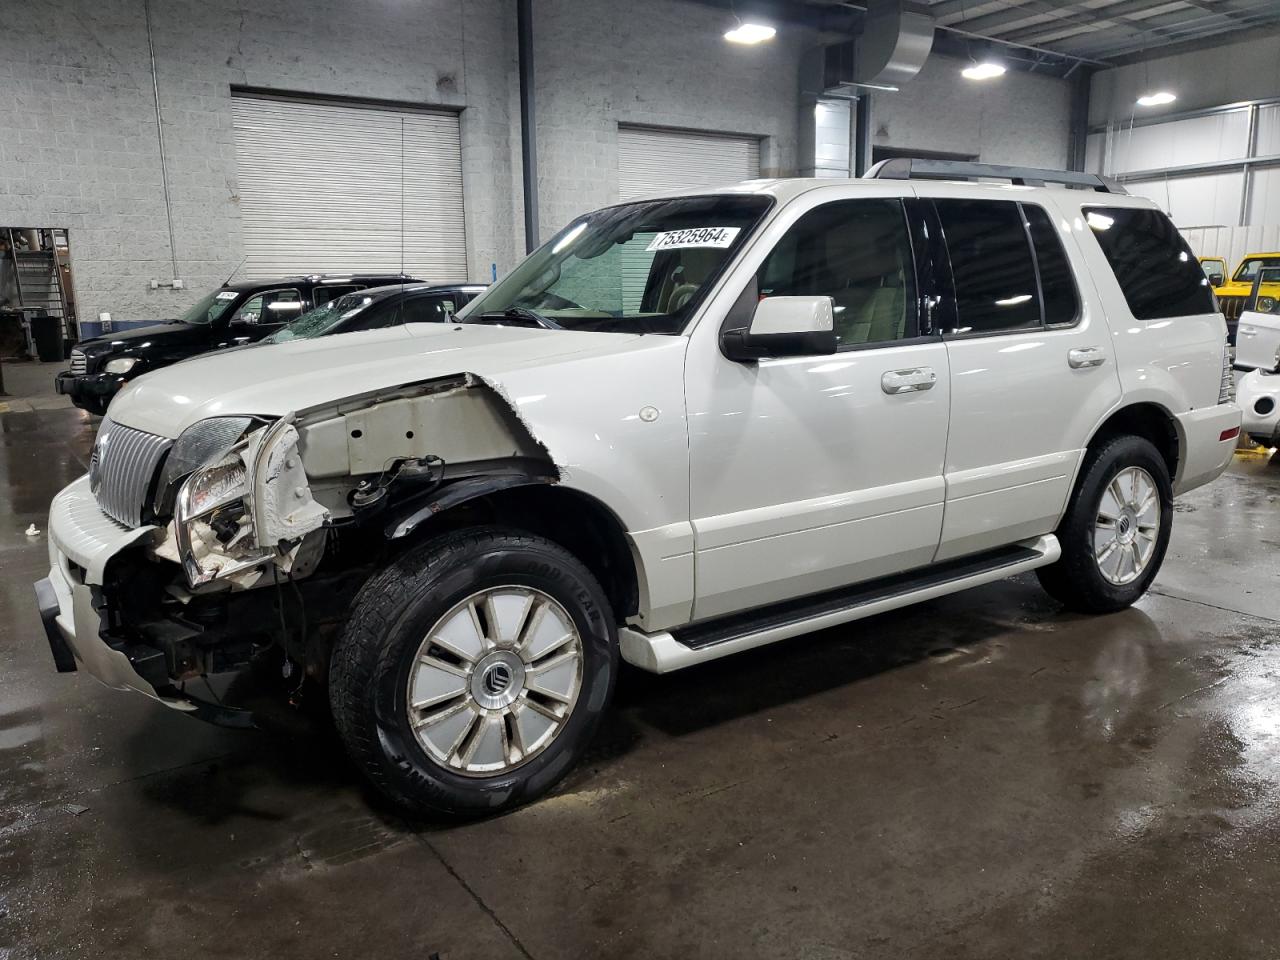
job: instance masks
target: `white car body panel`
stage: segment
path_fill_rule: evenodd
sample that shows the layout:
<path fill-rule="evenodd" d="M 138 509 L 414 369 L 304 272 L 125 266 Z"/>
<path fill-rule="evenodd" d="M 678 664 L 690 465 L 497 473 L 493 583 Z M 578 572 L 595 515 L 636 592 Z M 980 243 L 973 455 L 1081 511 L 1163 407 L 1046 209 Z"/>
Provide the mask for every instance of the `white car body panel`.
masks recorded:
<path fill-rule="evenodd" d="M 1280 375 L 1269 375 L 1262 371 L 1255 370 L 1242 376 L 1237 383 L 1237 402 L 1242 410 L 1242 432 L 1271 446 L 1275 446 L 1280 436 Z"/>
<path fill-rule="evenodd" d="M 727 359 L 720 351 L 719 323 L 780 238 L 806 211 L 834 200 L 911 196 L 910 186 L 863 181 L 811 191 L 792 202 L 761 229 L 709 299 L 693 329 L 685 374 L 691 452 L 690 507 L 697 544 L 697 620 L 928 564 L 936 551 L 944 501 L 942 469 L 949 406 L 946 349 L 941 342 L 842 351 L 830 356 L 780 358 L 747 365 Z M 933 389 L 894 396 L 883 393 L 880 378 L 890 370 L 931 366 L 939 377 Z"/>
<path fill-rule="evenodd" d="M 1045 192 L 1009 186 L 1010 198 L 1042 206 L 1056 226 L 1074 268 L 1082 308 L 1075 326 L 946 339 L 952 377 L 950 426 L 945 469 L 948 505 L 937 560 L 949 559 L 1054 531 L 1067 502 L 1082 452 L 1095 425 L 1120 402 L 1122 393 L 1103 306 L 1094 287 L 1078 268 L 1078 248 L 1063 212 Z M 918 187 L 921 197 L 972 197 L 973 189 L 944 183 Z M 1067 364 L 1070 350 L 1096 350 L 1103 359 L 1102 365 L 1073 369 Z"/>
<path fill-rule="evenodd" d="M 688 618 L 692 600 L 693 547 L 688 508 L 688 441 L 681 384 L 686 338 L 575 332 L 474 325 L 419 324 L 339 336 L 308 339 L 212 355 L 157 370 L 130 384 L 112 403 L 111 416 L 118 423 L 172 438 L 197 421 L 234 412 L 275 416 L 375 390 L 462 373 L 475 374 L 500 391 L 560 469 L 562 484 L 594 497 L 614 511 L 631 537 L 643 575 L 645 623 L 654 615 L 663 626 Z M 641 419 L 644 407 L 658 412 L 653 420 Z"/>
<path fill-rule="evenodd" d="M 1242 368 L 1275 371 L 1277 367 L 1277 361 L 1280 356 L 1280 315 L 1245 310 L 1240 316 L 1237 331 L 1235 365 Z"/>
<path fill-rule="evenodd" d="M 1236 406 L 1217 403 L 1225 324 L 1220 315 L 1133 322 L 1117 282 L 1081 214 L 1082 205 L 1153 207 L 1149 201 L 1109 194 L 985 184 L 802 180 L 758 181 L 724 191 L 770 195 L 776 203 L 708 294 L 682 336 L 640 335 L 451 324 L 409 326 L 280 344 L 198 358 L 140 377 L 113 400 L 110 417 L 118 423 L 172 439 L 206 417 L 250 414 L 275 417 L 413 383 L 470 373 L 506 400 L 559 470 L 559 484 L 593 497 L 613 512 L 627 532 L 640 580 L 636 630 L 658 631 L 1049 534 L 1060 521 L 1086 446 L 1106 417 L 1125 404 L 1152 403 L 1174 418 L 1184 451 L 1176 477 L 1179 491 L 1210 480 L 1225 468 L 1235 443 L 1218 438 L 1240 420 Z M 720 352 L 720 324 L 773 245 L 805 211 L 831 200 L 918 195 L 1022 200 L 1043 204 L 1058 221 L 1082 298 L 1082 318 L 1077 326 L 969 339 L 937 339 L 750 363 L 731 362 Z M 938 377 L 930 390 L 890 396 L 881 387 L 886 371 L 929 366 Z M 1095 346 L 1106 358 L 1099 367 L 1071 370 L 1067 352 Z"/>

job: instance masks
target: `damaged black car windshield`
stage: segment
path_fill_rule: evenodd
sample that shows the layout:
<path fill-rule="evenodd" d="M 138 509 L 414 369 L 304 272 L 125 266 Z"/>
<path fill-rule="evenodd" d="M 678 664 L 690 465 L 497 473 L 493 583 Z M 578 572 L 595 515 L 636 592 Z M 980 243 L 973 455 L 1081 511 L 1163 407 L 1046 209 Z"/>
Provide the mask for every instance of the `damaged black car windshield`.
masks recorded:
<path fill-rule="evenodd" d="M 460 322 L 517 324 L 562 329 L 636 333 L 678 334 L 717 278 L 772 203 L 768 197 L 721 195 L 643 202 L 610 207 L 579 218 L 521 263 L 514 271 L 469 305 Z"/>

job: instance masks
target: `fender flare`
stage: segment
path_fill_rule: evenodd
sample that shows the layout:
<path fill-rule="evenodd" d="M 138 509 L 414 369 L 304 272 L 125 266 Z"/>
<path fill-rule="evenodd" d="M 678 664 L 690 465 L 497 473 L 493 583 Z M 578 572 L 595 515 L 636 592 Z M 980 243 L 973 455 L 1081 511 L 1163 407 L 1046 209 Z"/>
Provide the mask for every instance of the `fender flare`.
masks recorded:
<path fill-rule="evenodd" d="M 552 485 L 558 479 L 551 476 L 521 473 L 466 478 L 455 481 L 440 489 L 433 490 L 408 499 L 389 509 L 391 516 L 384 525 L 384 535 L 387 540 L 397 540 L 409 536 L 424 522 L 441 513 L 475 499 L 501 491 L 520 487 Z"/>

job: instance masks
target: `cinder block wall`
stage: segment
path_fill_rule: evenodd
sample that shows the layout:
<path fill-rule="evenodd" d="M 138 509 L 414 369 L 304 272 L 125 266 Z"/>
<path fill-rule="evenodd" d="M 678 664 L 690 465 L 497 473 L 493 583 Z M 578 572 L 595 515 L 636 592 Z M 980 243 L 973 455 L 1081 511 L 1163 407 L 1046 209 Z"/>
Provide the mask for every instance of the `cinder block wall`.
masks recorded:
<path fill-rule="evenodd" d="M 104 309 L 120 322 L 175 316 L 232 272 L 243 257 L 230 97 L 232 86 L 437 106 L 461 111 L 462 155 L 470 279 L 485 281 L 513 265 L 524 250 L 514 0 L 281 0 L 266 5 L 218 0 L 152 0 L 152 27 L 167 154 L 177 269 L 188 290 L 149 289 L 149 279 L 172 276 L 142 0 L 47 0 L 34 12 L 5 16 L 0 31 L 0 225 L 69 227 L 79 312 L 90 321 Z M 687 0 L 538 0 L 534 11 L 541 234 L 548 237 L 580 212 L 617 201 L 617 127 L 627 123 L 760 136 L 762 175 L 788 176 L 813 163 L 799 156 L 802 125 L 813 123 L 813 101 L 800 91 L 801 60 L 806 49 L 833 39 L 785 22 L 773 42 L 749 48 L 724 42 L 728 10 Z M 1068 87 L 1060 81 L 1014 73 L 982 88 L 964 86 L 954 77 L 957 63 L 935 59 L 901 93 L 875 96 L 876 142 L 980 154 L 987 160 L 1061 166 L 1066 158 Z"/>
<path fill-rule="evenodd" d="M 522 215 L 518 201 L 518 115 L 515 85 L 514 15 L 507 0 L 416 0 L 409 4 L 374 0 L 284 0 L 268 4 L 234 4 L 226 0 L 152 0 L 152 28 L 164 129 L 178 273 L 188 290 L 149 289 L 149 279 L 173 276 L 142 0 L 48 0 L 20 16 L 6 15 L 0 33 L 0 224 L 69 227 L 78 307 L 83 320 L 105 310 L 122 321 L 175 316 L 234 270 L 242 256 L 230 95 L 232 85 L 310 94 L 387 100 L 460 109 L 469 266 L 472 279 L 488 279 L 492 262 L 505 269 L 522 251 L 513 227 Z"/>
<path fill-rule="evenodd" d="M 871 93 L 873 145 L 974 155 L 982 162 L 1017 164 L 1061 169 L 1067 165 L 1070 109 L 1070 84 L 1052 77 L 1012 71 L 988 81 L 970 81 L 959 74 L 967 62 L 933 55 L 917 76 L 897 93 Z"/>
<path fill-rule="evenodd" d="M 1096 73 L 1093 78 L 1090 108 L 1090 124 L 1128 123 L 1131 118 L 1141 119 L 1239 102 L 1280 96 L 1280 57 L 1276 53 L 1276 45 L 1280 32 L 1259 30 L 1249 33 L 1245 39 L 1143 61 Z M 1174 91 L 1178 100 L 1166 106 L 1143 108 L 1135 104 L 1139 96 L 1161 90 Z"/>
<path fill-rule="evenodd" d="M 677 0 L 619 3 L 612 0 L 538 0 L 535 36 L 537 72 L 540 226 L 543 238 L 549 237 L 584 210 L 617 202 L 617 125 L 635 124 L 761 136 L 761 171 L 764 176 L 795 175 L 798 166 L 797 145 L 801 121 L 800 62 L 804 49 L 821 42 L 817 34 L 791 24 L 781 24 L 777 37 L 768 44 L 745 46 L 726 43 L 722 35 L 733 23 L 728 10 Z"/>

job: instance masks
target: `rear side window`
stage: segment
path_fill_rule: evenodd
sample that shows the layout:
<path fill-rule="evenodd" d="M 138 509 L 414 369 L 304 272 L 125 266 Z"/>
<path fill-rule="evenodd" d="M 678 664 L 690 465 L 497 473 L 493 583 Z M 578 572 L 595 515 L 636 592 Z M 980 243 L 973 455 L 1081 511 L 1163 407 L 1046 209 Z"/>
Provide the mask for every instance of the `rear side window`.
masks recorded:
<path fill-rule="evenodd" d="M 336 299 L 341 296 L 354 292 L 360 288 L 354 285 L 338 286 L 321 285 L 313 288 L 313 298 L 314 306 L 318 306 Z"/>
<path fill-rule="evenodd" d="M 1076 284 L 1059 234 L 1045 210 L 1038 206 L 1023 203 L 1022 207 L 1031 237 L 1037 263 L 1046 325 L 1070 325 L 1078 319 L 1080 305 Z"/>
<path fill-rule="evenodd" d="M 937 199 L 935 203 L 942 225 L 950 260 L 956 296 L 957 333 L 980 333 L 1040 327 L 1041 319 L 1035 267 L 1026 230 L 1017 203 L 1004 201 Z"/>
<path fill-rule="evenodd" d="M 1210 284 L 1192 251 L 1165 214 L 1157 210 L 1090 206 L 1083 210 L 1087 221 L 1117 279 L 1133 316 L 1141 321 L 1213 313 L 1215 308 Z"/>

